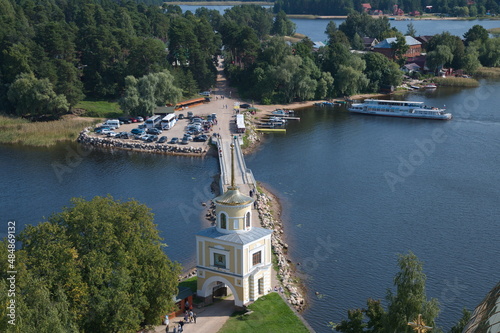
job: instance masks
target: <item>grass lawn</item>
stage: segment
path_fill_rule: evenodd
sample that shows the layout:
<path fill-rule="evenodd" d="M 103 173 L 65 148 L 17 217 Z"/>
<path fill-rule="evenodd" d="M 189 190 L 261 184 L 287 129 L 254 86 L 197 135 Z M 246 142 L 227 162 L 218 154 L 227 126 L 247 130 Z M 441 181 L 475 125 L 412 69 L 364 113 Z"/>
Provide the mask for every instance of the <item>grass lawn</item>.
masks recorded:
<path fill-rule="evenodd" d="M 24 119 L 5 116 L 0 116 L 0 143 L 18 144 L 30 146 L 48 147 L 62 141 L 75 140 L 82 129 L 100 121 L 97 119 L 83 118 L 68 116 L 56 121 L 40 122 L 31 122 Z"/>
<path fill-rule="evenodd" d="M 81 115 L 87 117 L 112 118 L 116 118 L 123 115 L 123 112 L 117 102 L 101 101 L 88 100 L 84 100 L 76 104 L 73 109 L 82 109 L 86 111 Z"/>
<path fill-rule="evenodd" d="M 277 293 L 271 293 L 258 299 L 255 303 L 251 304 L 248 308 L 252 313 L 246 315 L 241 312 L 237 312 L 233 314 L 218 333 L 232 333 L 236 332 L 240 333 L 269 332 L 285 332 L 289 333 L 302 332 L 309 332 L 304 325 Z"/>
<path fill-rule="evenodd" d="M 197 291 L 197 276 L 194 276 L 190 278 L 180 282 L 179 285 L 179 287 L 186 287 L 190 288 L 195 294 Z"/>

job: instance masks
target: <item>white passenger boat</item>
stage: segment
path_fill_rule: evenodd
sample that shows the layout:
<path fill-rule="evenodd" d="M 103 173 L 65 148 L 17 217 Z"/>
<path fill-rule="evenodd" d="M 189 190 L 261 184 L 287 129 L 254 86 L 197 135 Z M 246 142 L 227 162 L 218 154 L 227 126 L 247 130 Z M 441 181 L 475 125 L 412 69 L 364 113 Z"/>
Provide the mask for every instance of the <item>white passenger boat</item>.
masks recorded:
<path fill-rule="evenodd" d="M 423 102 L 407 101 L 381 100 L 371 99 L 367 99 L 362 103 L 353 104 L 347 109 L 351 112 L 373 115 L 388 116 L 398 117 L 415 118 L 450 120 L 452 117 L 451 113 L 447 113 L 445 109 L 438 109 L 440 108 L 426 106 Z"/>

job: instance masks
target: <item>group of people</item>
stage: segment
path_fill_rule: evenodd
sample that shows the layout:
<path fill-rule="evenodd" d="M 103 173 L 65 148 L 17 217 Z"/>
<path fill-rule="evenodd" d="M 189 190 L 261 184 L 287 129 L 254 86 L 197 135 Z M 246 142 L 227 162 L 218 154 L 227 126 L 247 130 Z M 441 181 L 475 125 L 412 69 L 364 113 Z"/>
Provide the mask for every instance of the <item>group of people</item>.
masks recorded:
<path fill-rule="evenodd" d="M 187 309 L 184 315 L 184 320 L 180 320 L 176 326 L 174 323 L 173 333 L 179 333 L 183 332 L 183 328 L 186 323 L 196 323 L 196 313 L 195 313 L 191 310 L 187 311 Z M 166 333 L 168 333 L 170 328 L 170 321 L 167 314 L 164 322 L 166 326 Z"/>

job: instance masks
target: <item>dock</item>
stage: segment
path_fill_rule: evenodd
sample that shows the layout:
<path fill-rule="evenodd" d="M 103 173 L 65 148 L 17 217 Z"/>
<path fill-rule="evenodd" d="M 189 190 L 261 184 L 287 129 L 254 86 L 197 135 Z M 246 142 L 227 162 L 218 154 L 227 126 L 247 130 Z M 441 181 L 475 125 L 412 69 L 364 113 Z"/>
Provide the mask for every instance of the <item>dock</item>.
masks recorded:
<path fill-rule="evenodd" d="M 286 129 L 284 128 L 256 128 L 255 130 L 259 132 L 271 132 L 286 133 Z"/>

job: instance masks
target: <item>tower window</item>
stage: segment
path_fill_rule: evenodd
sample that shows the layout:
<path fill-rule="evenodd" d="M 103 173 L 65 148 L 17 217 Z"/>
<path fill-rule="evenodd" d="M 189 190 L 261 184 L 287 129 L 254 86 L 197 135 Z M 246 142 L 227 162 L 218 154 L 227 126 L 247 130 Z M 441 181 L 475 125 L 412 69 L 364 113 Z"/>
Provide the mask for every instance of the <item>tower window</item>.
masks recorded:
<path fill-rule="evenodd" d="M 258 281 L 258 294 L 260 295 L 264 293 L 264 282 L 263 278 L 259 278 Z"/>
<path fill-rule="evenodd" d="M 225 213 L 221 213 L 220 218 L 220 228 L 225 229 L 227 229 L 227 217 Z"/>
<path fill-rule="evenodd" d="M 252 258 L 253 266 L 257 265 L 261 263 L 261 255 L 262 251 L 259 251 L 255 253 L 252 256 Z"/>
<path fill-rule="evenodd" d="M 250 228 L 251 225 L 250 212 L 247 212 L 246 217 L 246 227 L 249 228 Z"/>

